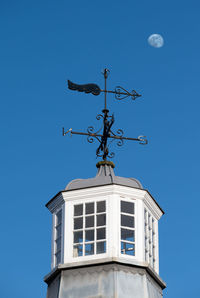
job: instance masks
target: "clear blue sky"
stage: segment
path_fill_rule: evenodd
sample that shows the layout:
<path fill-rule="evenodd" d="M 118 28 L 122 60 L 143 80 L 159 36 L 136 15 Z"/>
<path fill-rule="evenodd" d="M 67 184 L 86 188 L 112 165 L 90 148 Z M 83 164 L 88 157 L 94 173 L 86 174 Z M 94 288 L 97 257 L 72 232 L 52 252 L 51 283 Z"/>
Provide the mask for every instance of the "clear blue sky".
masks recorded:
<path fill-rule="evenodd" d="M 84 137 L 62 137 L 61 132 L 62 126 L 84 131 L 90 125 L 99 126 L 94 116 L 102 110 L 103 98 L 68 91 L 66 84 L 67 79 L 80 83 L 94 82 L 103 87 L 103 78 L 100 71 L 106 66 L 111 72 L 107 86 L 112 89 L 119 84 L 130 90 L 135 89 L 144 96 L 136 101 L 116 102 L 113 97 L 109 97 L 109 107 L 115 114 L 116 121 L 113 129 L 122 128 L 127 135 L 135 137 L 143 133 L 149 140 L 149 146 L 141 146 L 136 143 L 127 143 L 120 149 L 114 147 L 115 153 L 116 175 L 138 178 L 152 194 L 166 213 L 160 221 L 160 275 L 168 284 L 163 297 L 172 298 L 199 297 L 199 210 L 200 206 L 199 191 L 199 132 L 200 86 L 199 82 L 200 64 L 200 29 L 199 16 L 200 4 L 196 1 L 153 0 L 99 1 L 46 1 L 8 1 L 2 0 L 0 4 L 0 107 L 1 139 L 0 155 L 1 165 L 1 184 L 0 188 L 1 208 L 1 298 L 25 298 L 46 297 L 46 287 L 42 277 L 50 271 L 51 216 L 44 206 L 47 201 L 67 184 L 71 179 L 93 177 L 96 173 L 96 144 L 89 144 Z M 149 46 L 147 42 L 148 35 L 159 32 L 164 37 L 165 43 L 163 48 L 157 49 Z"/>

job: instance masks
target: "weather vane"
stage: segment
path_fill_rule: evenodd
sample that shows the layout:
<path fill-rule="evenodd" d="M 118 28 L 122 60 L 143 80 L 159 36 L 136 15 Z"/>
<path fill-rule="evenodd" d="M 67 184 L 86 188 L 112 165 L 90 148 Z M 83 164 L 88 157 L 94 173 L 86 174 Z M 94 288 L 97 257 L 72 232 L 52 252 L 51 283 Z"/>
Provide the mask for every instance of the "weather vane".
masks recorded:
<path fill-rule="evenodd" d="M 103 91 L 104 95 L 104 108 L 102 111 L 103 114 L 98 114 L 96 118 L 98 120 L 102 119 L 103 123 L 102 127 L 97 131 L 95 133 L 93 125 L 88 127 L 87 132 L 77 132 L 72 130 L 72 128 L 66 131 L 65 131 L 63 127 L 63 136 L 69 133 L 79 135 L 83 135 L 87 136 L 88 143 L 93 143 L 95 138 L 100 144 L 96 151 L 96 155 L 103 158 L 103 160 L 107 160 L 107 158 L 111 158 L 115 155 L 113 152 L 109 152 L 109 146 L 113 140 L 117 140 L 117 145 L 121 147 L 124 143 L 124 140 L 129 140 L 138 141 L 140 144 L 145 145 L 147 144 L 147 140 L 145 136 L 140 136 L 137 138 L 124 137 L 124 133 L 122 129 L 118 129 L 115 134 L 111 129 L 113 124 L 115 120 L 113 113 L 110 117 L 107 107 L 107 94 L 110 93 L 115 94 L 115 99 L 120 100 L 130 97 L 134 100 L 141 95 L 134 90 L 130 92 L 119 86 L 116 87 L 114 91 L 107 90 L 107 79 L 110 72 L 108 69 L 104 69 L 103 73 L 105 82 L 105 87 L 102 91 L 99 86 L 95 84 L 88 84 L 80 85 L 73 83 L 68 80 L 68 88 L 71 90 L 76 90 L 80 92 L 90 93 L 96 96 L 100 95 Z M 107 142 L 110 140 L 110 143 Z"/>

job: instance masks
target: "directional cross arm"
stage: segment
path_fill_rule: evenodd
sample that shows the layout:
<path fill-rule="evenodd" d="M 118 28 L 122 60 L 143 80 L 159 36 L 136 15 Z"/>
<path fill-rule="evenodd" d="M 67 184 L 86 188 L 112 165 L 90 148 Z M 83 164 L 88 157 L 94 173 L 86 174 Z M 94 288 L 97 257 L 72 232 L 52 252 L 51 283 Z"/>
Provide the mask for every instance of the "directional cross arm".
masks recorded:
<path fill-rule="evenodd" d="M 147 141 L 146 136 L 138 136 L 138 138 L 123 137 L 121 136 L 107 136 L 110 138 L 124 140 L 128 140 L 137 141 L 141 142 L 139 143 L 145 145 L 148 143 L 148 139 Z"/>
<path fill-rule="evenodd" d="M 145 136 L 140 136 L 137 138 L 133 138 L 120 136 L 114 135 L 108 135 L 108 138 L 119 140 L 129 140 L 136 141 L 140 142 L 140 144 L 146 145 L 148 142 Z M 69 130 L 65 131 L 64 132 L 64 127 L 63 130 L 63 136 L 64 136 L 69 133 L 72 135 L 72 134 L 77 135 L 82 135 L 87 136 L 94 137 L 98 139 L 100 143 L 100 140 L 98 138 L 98 137 L 102 138 L 103 136 L 102 134 L 94 133 L 78 132 L 74 131 L 70 128 Z"/>
<path fill-rule="evenodd" d="M 101 90 L 101 92 L 108 93 L 110 93 L 115 94 L 115 98 L 119 100 L 125 99 L 126 98 L 130 96 L 134 101 L 137 97 L 141 97 L 140 93 L 139 95 L 135 90 L 133 90 L 130 92 L 123 88 L 124 87 L 117 86 L 114 91 L 110 90 Z"/>

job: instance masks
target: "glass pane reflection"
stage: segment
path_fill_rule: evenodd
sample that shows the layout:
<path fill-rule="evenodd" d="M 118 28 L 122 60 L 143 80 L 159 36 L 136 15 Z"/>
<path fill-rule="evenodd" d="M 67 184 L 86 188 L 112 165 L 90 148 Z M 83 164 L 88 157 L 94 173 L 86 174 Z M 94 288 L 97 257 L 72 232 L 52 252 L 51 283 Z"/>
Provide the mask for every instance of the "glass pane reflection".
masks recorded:
<path fill-rule="evenodd" d="M 74 229 L 82 229 L 83 227 L 83 218 L 81 217 L 79 218 L 74 218 Z"/>
<path fill-rule="evenodd" d="M 86 214 L 90 214 L 94 213 L 94 203 L 86 203 L 86 208 L 85 212 Z"/>
<path fill-rule="evenodd" d="M 97 252 L 95 253 L 99 254 L 107 252 L 106 251 L 106 242 L 105 241 L 103 242 L 97 242 L 97 249 L 96 247 Z"/>
<path fill-rule="evenodd" d="M 124 226 L 134 228 L 134 218 L 133 216 L 121 215 L 121 225 Z"/>
<path fill-rule="evenodd" d="M 106 214 L 101 214 L 103 215 L 97 215 L 97 226 L 102 226 L 106 225 Z"/>
<path fill-rule="evenodd" d="M 135 254 L 135 245 L 133 244 L 128 243 L 124 242 L 121 242 L 121 253 L 124 254 L 130 255 L 134 256 Z"/>
<path fill-rule="evenodd" d="M 97 202 L 97 213 L 104 212 L 105 212 L 106 208 L 105 201 L 99 201 L 101 202 Z"/>
<path fill-rule="evenodd" d="M 134 214 L 134 203 L 125 201 L 121 201 L 121 212 L 125 213 Z"/>
<path fill-rule="evenodd" d="M 90 227 L 94 227 L 94 216 L 87 216 L 85 219 L 85 226 L 86 228 Z"/>
<path fill-rule="evenodd" d="M 135 239 L 134 234 L 134 230 L 130 230 L 121 228 L 121 239 L 124 240 L 133 242 L 135 241 L 134 237 Z"/>
<path fill-rule="evenodd" d="M 97 229 L 97 240 L 104 239 L 106 238 L 106 229 L 104 228 L 99 228 L 101 229 Z"/>
<path fill-rule="evenodd" d="M 83 204 L 79 204 L 81 205 L 75 205 L 74 208 L 74 216 L 79 216 L 83 214 Z"/>
<path fill-rule="evenodd" d="M 55 263 L 58 264 L 61 262 L 61 252 L 59 252 L 55 254 Z"/>
<path fill-rule="evenodd" d="M 74 232 L 74 243 L 79 243 L 83 242 L 83 231 L 78 231 L 80 232 Z"/>
<path fill-rule="evenodd" d="M 89 243 L 91 244 L 85 244 L 85 255 L 93 255 L 94 253 L 94 243 Z"/>
<path fill-rule="evenodd" d="M 85 232 L 85 242 L 94 241 L 94 230 L 88 230 L 86 231 Z"/>
<path fill-rule="evenodd" d="M 84 255 L 83 254 L 83 245 L 74 245 L 73 252 L 73 256 L 76 257 Z"/>

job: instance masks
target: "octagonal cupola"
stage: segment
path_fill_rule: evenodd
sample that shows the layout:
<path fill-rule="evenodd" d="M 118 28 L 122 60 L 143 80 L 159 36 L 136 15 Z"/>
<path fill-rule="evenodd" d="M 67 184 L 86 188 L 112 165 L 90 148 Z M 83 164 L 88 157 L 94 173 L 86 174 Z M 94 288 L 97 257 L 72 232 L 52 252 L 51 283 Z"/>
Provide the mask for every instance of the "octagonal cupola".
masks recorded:
<path fill-rule="evenodd" d="M 89 179 L 77 179 L 72 181 L 66 186 L 65 190 L 60 192 L 51 200 L 46 205 L 51 212 L 53 216 L 52 247 L 52 270 L 59 265 L 76 264 L 93 264 L 110 260 L 115 260 L 124 263 L 144 267 L 148 267 L 152 272 L 159 273 L 158 234 L 158 221 L 163 214 L 163 210 L 159 206 L 147 190 L 143 189 L 141 184 L 137 179 L 119 177 L 114 175 L 114 163 L 105 161 L 97 164 L 98 171 L 96 177 Z"/>

